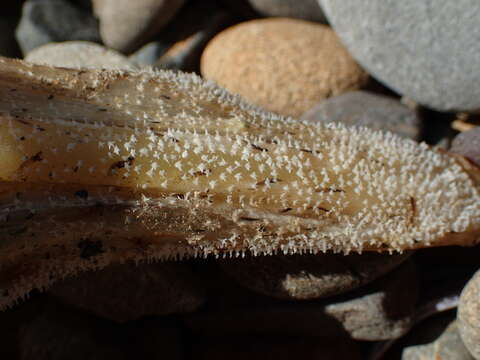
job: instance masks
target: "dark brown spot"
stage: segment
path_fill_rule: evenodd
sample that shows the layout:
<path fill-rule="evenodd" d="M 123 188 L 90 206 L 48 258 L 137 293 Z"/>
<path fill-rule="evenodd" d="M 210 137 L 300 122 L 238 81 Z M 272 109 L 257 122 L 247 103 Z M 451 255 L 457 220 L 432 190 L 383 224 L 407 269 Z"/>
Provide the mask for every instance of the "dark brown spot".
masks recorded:
<path fill-rule="evenodd" d="M 282 180 L 278 178 L 267 178 L 264 180 L 256 183 L 257 186 L 264 186 L 266 184 L 267 180 L 268 180 L 270 184 L 275 184 L 273 183 L 281 182 Z"/>
<path fill-rule="evenodd" d="M 261 220 L 257 218 L 247 217 L 240 217 L 239 219 L 243 221 L 253 222 L 255 221 L 259 221 Z"/>
<path fill-rule="evenodd" d="M 126 164 L 127 165 L 131 166 L 133 163 L 135 159 L 135 158 L 131 156 L 126 159 L 128 160 L 123 160 L 113 163 L 110 167 L 109 171 L 109 175 L 111 175 L 115 173 L 115 170 L 125 168 Z"/>
<path fill-rule="evenodd" d="M 339 193 L 343 193 L 346 191 L 342 189 L 328 188 L 318 188 L 314 190 L 316 191 L 314 192 L 326 192 Z"/>
<path fill-rule="evenodd" d="M 251 143 L 251 146 L 256 150 L 268 152 L 268 149 L 264 148 L 261 147 L 255 144 Z"/>
<path fill-rule="evenodd" d="M 288 212 L 292 210 L 292 208 L 287 208 L 282 210 L 281 209 L 280 213 L 284 213 Z"/>
<path fill-rule="evenodd" d="M 103 246 L 102 242 L 100 240 L 94 241 L 87 239 L 83 239 L 85 240 L 81 240 L 78 244 L 78 248 L 80 249 L 80 257 L 84 259 L 89 259 L 89 258 L 97 256 L 103 253 L 104 253 Z"/>
<path fill-rule="evenodd" d="M 75 196 L 80 198 L 83 199 L 87 199 L 89 195 L 88 192 L 89 191 L 83 190 L 79 190 L 75 192 Z"/>
<path fill-rule="evenodd" d="M 54 99 L 54 95 L 50 94 L 47 99 L 50 100 Z"/>
<path fill-rule="evenodd" d="M 31 161 L 34 162 L 39 162 L 43 160 L 42 156 L 42 152 L 41 151 L 31 157 L 30 158 Z"/>
<path fill-rule="evenodd" d="M 317 209 L 318 209 L 325 212 L 329 212 L 332 211 L 328 209 L 323 207 L 317 207 Z"/>
<path fill-rule="evenodd" d="M 160 97 L 164 99 L 169 100 L 171 99 L 171 97 L 167 95 L 161 94 Z"/>
<path fill-rule="evenodd" d="M 303 152 L 310 153 L 311 155 L 312 151 L 312 150 L 305 149 L 301 149 L 299 150 Z"/>

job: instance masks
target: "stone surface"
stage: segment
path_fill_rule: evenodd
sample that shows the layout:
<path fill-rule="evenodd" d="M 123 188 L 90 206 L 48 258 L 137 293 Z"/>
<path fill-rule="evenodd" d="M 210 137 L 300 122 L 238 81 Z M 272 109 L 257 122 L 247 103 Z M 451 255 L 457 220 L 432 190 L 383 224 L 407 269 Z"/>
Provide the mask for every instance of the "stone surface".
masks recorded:
<path fill-rule="evenodd" d="M 355 1 L 318 0 L 334 29 L 355 58 L 374 76 L 399 93 L 407 96 L 424 105 L 441 111 L 456 110 L 464 110 L 468 111 L 480 109 L 480 73 L 477 71 L 480 65 L 480 42 L 476 41 L 480 32 L 480 8 L 475 0 L 442 1 L 426 0 L 406 0 L 402 1 L 388 0 Z"/>
<path fill-rule="evenodd" d="M 100 30 L 101 36 L 104 42 L 108 47 L 124 52 L 128 53 L 133 51 L 150 40 L 150 38 L 161 30 L 174 16 L 184 3 L 184 0 L 138 0 L 134 1 L 128 0 L 93 0 L 94 11 L 100 21 Z"/>
<path fill-rule="evenodd" d="M 340 341 L 322 341 L 317 338 L 293 337 L 247 337 L 247 336 L 231 338 L 219 336 L 207 338 L 202 338 L 194 344 L 192 352 L 197 360 L 245 360 L 243 359 L 255 360 L 276 359 L 274 360 L 307 359 L 336 360 L 359 360 L 363 357 L 361 357 L 358 345 L 351 341 L 344 339 Z"/>
<path fill-rule="evenodd" d="M 72 68 L 91 68 L 120 69 L 133 70 L 135 67 L 125 56 L 113 50 L 104 47 L 95 43 L 80 41 L 69 41 L 71 42 L 54 43 L 50 43 L 34 49 L 24 59 L 37 64 L 47 64 L 53 66 Z"/>
<path fill-rule="evenodd" d="M 162 262 L 164 263 L 144 264 L 137 266 L 131 264 L 113 265 L 99 271 L 84 273 L 75 278 L 68 279 L 53 286 L 48 292 L 66 303 L 90 312 L 98 316 L 121 322 L 137 319 L 149 315 L 162 315 L 193 311 L 203 304 L 205 297 L 205 292 L 201 283 L 186 263 L 176 262 Z"/>
<path fill-rule="evenodd" d="M 157 68 L 165 68 L 190 72 L 199 72 L 200 57 L 205 47 L 209 40 L 233 21 L 232 15 L 220 8 L 217 3 L 211 0 L 189 2 L 186 3 L 171 22 L 156 36 L 156 40 L 146 45 L 135 53 L 131 55 L 130 59 L 140 65 L 152 65 Z"/>
<path fill-rule="evenodd" d="M 325 123 L 330 122 L 339 122 L 349 126 L 365 126 L 376 130 L 389 131 L 401 136 L 419 140 L 421 135 L 422 127 L 422 123 L 415 111 L 402 104 L 396 99 L 363 91 L 353 91 L 337 96 L 328 99 L 320 103 L 305 113 L 301 118 L 308 121 Z"/>
<path fill-rule="evenodd" d="M 354 61 L 329 27 L 324 25 L 301 20 L 282 18 L 271 18 L 245 22 L 226 29 L 211 40 L 204 51 L 201 61 L 201 72 L 204 77 L 214 81 L 231 92 L 239 94 L 251 102 L 268 110 L 284 115 L 299 116 L 321 100 L 351 90 L 358 89 L 366 83 L 368 76 Z"/>
<path fill-rule="evenodd" d="M 403 360 L 435 360 L 439 359 L 452 360 L 474 360 L 473 358 L 463 343 L 458 330 L 456 322 L 451 320 L 452 315 L 447 316 L 437 317 L 423 323 L 419 327 L 414 329 L 412 334 L 404 347 L 401 358 Z"/>
<path fill-rule="evenodd" d="M 114 326 L 87 315 L 74 312 L 58 306 L 50 305 L 40 311 L 28 322 L 21 327 L 18 336 L 18 344 L 19 360 L 58 360 L 69 359 L 73 360 L 96 359 L 113 359 L 117 360 L 128 359 L 125 353 L 125 348 L 119 340 L 120 334 Z"/>
<path fill-rule="evenodd" d="M 228 336 L 250 335 L 255 336 L 310 336 L 331 338 L 348 337 L 359 340 L 375 341 L 396 338 L 404 334 L 410 328 L 418 290 L 415 271 L 412 262 L 407 262 L 382 278 L 363 288 L 347 294 L 323 300 L 296 302 L 287 302 L 260 296 L 232 286 L 227 278 L 218 278 L 217 291 L 209 290 L 209 301 L 204 309 L 192 314 L 182 316 L 187 326 L 196 334 L 214 336 L 221 334 Z"/>
<path fill-rule="evenodd" d="M 475 163 L 480 167 L 480 126 L 473 129 L 459 134 L 454 138 L 450 151 L 461 155 L 466 157 Z"/>
<path fill-rule="evenodd" d="M 268 296 L 286 299 L 315 299 L 343 293 L 369 283 L 397 266 L 407 258 L 409 254 L 397 255 L 368 253 L 347 255 L 330 253 L 313 255 L 308 254 L 298 255 L 281 255 L 226 259 L 218 261 L 223 270 L 243 286 Z"/>
<path fill-rule="evenodd" d="M 98 28 L 98 22 L 91 14 L 84 10 L 74 6 L 66 0 L 30 0 L 24 3 L 20 22 L 16 30 L 16 38 L 24 55 L 33 49 L 47 43 L 74 40 L 82 40 L 96 42 L 100 42 L 100 36 Z"/>
<path fill-rule="evenodd" d="M 466 346 L 475 359 L 480 359 L 480 271 L 477 271 L 470 281 L 466 285 L 462 292 L 458 308 L 457 317 L 458 327 L 462 338 Z"/>
<path fill-rule="evenodd" d="M 248 0 L 253 9 L 263 16 L 284 17 L 288 17 L 321 22 L 326 22 L 326 19 L 321 8 L 316 0 L 304 0 L 300 1 L 296 0 Z M 237 1 L 239 0 L 232 0 Z"/>

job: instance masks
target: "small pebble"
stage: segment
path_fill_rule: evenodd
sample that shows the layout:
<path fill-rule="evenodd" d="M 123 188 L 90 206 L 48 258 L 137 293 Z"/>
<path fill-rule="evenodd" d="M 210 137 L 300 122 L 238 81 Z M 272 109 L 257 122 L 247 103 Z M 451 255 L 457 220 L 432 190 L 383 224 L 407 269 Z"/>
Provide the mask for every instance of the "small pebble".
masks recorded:
<path fill-rule="evenodd" d="M 113 50 L 104 47 L 95 43 L 80 41 L 71 41 L 59 43 L 50 43 L 36 48 L 27 54 L 24 60 L 38 64 L 44 64 L 57 67 L 76 68 L 121 69 L 128 70 L 132 70 L 136 67 L 125 56 Z"/>
<path fill-rule="evenodd" d="M 331 29 L 324 25 L 301 20 L 282 18 L 271 18 L 241 23 L 225 30 L 212 39 L 204 51 L 201 61 L 201 72 L 204 77 L 214 81 L 231 92 L 239 94 L 251 102 L 266 109 L 280 114 L 298 117 L 323 99 L 349 91 L 358 89 L 366 83 L 368 76 L 353 60 Z"/>
<path fill-rule="evenodd" d="M 396 99 L 363 91 L 353 91 L 341 95 L 330 98 L 320 103 L 305 113 L 301 118 L 308 121 L 325 123 L 332 122 L 338 122 L 348 126 L 363 126 L 371 128 L 375 130 L 389 131 L 401 136 L 410 138 L 415 140 L 419 140 L 421 135 L 422 127 L 421 121 L 415 111 L 402 104 Z"/>
<path fill-rule="evenodd" d="M 459 134 L 454 138 L 450 151 L 461 155 L 466 157 L 479 166 L 480 166 L 480 126 Z"/>
<path fill-rule="evenodd" d="M 306 254 L 300 255 L 252 256 L 245 258 L 231 258 L 218 261 L 222 269 L 230 276 L 243 286 L 265 295 L 278 298 L 303 300 L 320 298 L 340 294 L 355 289 L 372 281 L 391 270 L 407 259 L 409 254 L 396 255 L 368 253 L 347 255 L 330 253 L 313 255 Z"/>
<path fill-rule="evenodd" d="M 367 1 L 349 0 L 318 0 L 334 29 L 353 56 L 367 71 L 399 94 L 407 96 L 421 104 L 439 111 L 452 111 L 456 110 L 475 111 L 480 109 L 480 71 L 480 42 L 476 40 L 480 31 L 480 7 L 477 0 L 438 1 L 398 0 L 371 0 Z"/>
<path fill-rule="evenodd" d="M 86 272 L 81 274 L 77 277 L 68 279 L 53 286 L 48 292 L 65 303 L 82 309 L 99 316 L 119 322 L 134 320 L 149 315 L 163 315 L 175 313 L 191 312 L 199 308 L 205 302 L 205 291 L 201 283 L 186 263 L 178 262 L 164 262 L 160 263 L 135 265 L 131 264 L 113 265 L 99 271 Z"/>
<path fill-rule="evenodd" d="M 82 40 L 94 42 L 101 42 L 98 26 L 98 22 L 93 15 L 82 9 L 76 7 L 66 0 L 43 0 L 41 1 L 29 0 L 24 3 L 20 22 L 16 30 L 16 38 L 24 55 L 28 54 L 32 49 L 51 42 L 59 42 L 73 40 Z"/>
<path fill-rule="evenodd" d="M 250 293 L 235 287 L 224 278 L 219 278 L 218 291 L 210 291 L 209 301 L 206 308 L 191 314 L 181 316 L 185 323 L 195 334 L 214 336 L 221 334 L 228 336 L 250 335 L 261 336 L 313 336 L 321 338 L 343 338 L 348 337 L 358 340 L 374 341 L 398 338 L 408 331 L 412 323 L 418 288 L 414 265 L 408 261 L 389 274 L 367 286 L 347 294 L 323 300 L 295 302 L 286 302 Z"/>
<path fill-rule="evenodd" d="M 476 360 L 480 360 L 480 271 L 477 271 L 470 281 L 467 284 L 463 290 L 461 295 L 457 313 L 457 321 L 460 334 L 467 348 Z"/>
<path fill-rule="evenodd" d="M 148 42 L 150 38 L 159 32 L 175 15 L 185 2 L 182 0 L 92 0 L 94 11 L 100 21 L 100 31 L 102 39 L 106 46 L 125 53 L 130 53 L 136 50 L 142 45 Z"/>

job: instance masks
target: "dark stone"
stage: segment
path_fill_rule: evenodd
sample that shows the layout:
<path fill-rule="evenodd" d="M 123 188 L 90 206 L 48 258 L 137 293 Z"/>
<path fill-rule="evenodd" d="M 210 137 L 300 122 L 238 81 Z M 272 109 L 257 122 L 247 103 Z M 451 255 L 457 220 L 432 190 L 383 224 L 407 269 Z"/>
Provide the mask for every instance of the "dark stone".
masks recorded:
<path fill-rule="evenodd" d="M 182 316 L 187 326 L 196 334 L 215 336 L 219 334 L 230 336 L 252 335 L 257 336 L 312 336 L 323 338 L 349 337 L 359 340 L 375 341 L 400 337 L 411 327 L 416 302 L 418 287 L 414 265 L 408 260 L 407 262 L 382 278 L 365 287 L 347 294 L 323 300 L 288 302 L 259 295 L 240 288 L 214 270 L 210 271 L 209 300 L 205 308 L 192 314 Z"/>
<path fill-rule="evenodd" d="M 258 336 L 224 337 L 220 335 L 213 337 L 200 339 L 195 341 L 192 352 L 197 360 L 242 360 L 246 359 L 253 360 L 259 360 L 272 359 L 279 360 L 302 359 L 341 360 L 359 360 L 362 358 L 360 354 L 359 347 L 355 342 L 345 339 L 334 341 L 327 341 L 323 339 L 303 337 L 283 337 L 279 336 L 273 337 Z"/>
<path fill-rule="evenodd" d="M 409 254 L 381 254 L 371 253 L 346 255 L 329 253 L 312 255 L 308 254 L 298 255 L 252 256 L 245 258 L 235 258 L 218 261 L 223 270 L 240 284 L 245 287 L 265 295 L 286 299 L 316 299 L 347 292 L 370 282 L 391 270 L 407 259 Z"/>
<path fill-rule="evenodd" d="M 110 359 L 120 360 L 128 358 L 125 353 L 125 342 L 121 337 L 120 331 L 114 325 L 84 314 L 73 311 L 54 304 L 50 304 L 38 312 L 30 321 L 22 325 L 18 335 L 19 360 L 57 360 L 69 359 L 73 360 L 96 359 Z"/>
<path fill-rule="evenodd" d="M 56 284 L 49 290 L 50 294 L 60 299 L 64 302 L 105 318 L 120 322 L 135 320 L 148 315 L 162 315 L 196 310 L 205 301 L 205 293 L 202 285 L 186 263 L 163 262 L 151 264 L 141 264 L 137 266 L 133 264 L 111 265 L 101 270 L 82 273 L 77 277 L 71 278 Z"/>
<path fill-rule="evenodd" d="M 76 7 L 66 0 L 29 0 L 23 5 L 22 16 L 16 31 L 16 37 L 24 55 L 33 49 L 49 42 L 59 42 L 73 40 L 82 40 L 96 42 L 101 42 L 98 26 L 98 22 L 92 14 L 82 9 Z"/>
<path fill-rule="evenodd" d="M 338 122 L 348 126 L 364 126 L 376 130 L 389 131 L 401 136 L 410 138 L 415 140 L 419 140 L 422 132 L 422 123 L 415 111 L 402 104 L 396 99 L 363 91 L 353 91 L 325 100 L 305 113 L 302 117 L 303 120 L 326 123 L 331 122 Z"/>

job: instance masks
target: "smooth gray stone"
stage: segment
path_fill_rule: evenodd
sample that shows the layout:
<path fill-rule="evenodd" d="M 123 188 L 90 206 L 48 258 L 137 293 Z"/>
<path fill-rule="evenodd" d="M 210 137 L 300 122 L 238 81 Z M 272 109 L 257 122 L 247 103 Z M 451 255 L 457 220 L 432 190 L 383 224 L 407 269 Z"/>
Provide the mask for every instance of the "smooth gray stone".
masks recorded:
<path fill-rule="evenodd" d="M 16 30 L 16 37 L 24 56 L 31 50 L 41 45 L 52 42 L 59 42 L 71 40 L 82 40 L 96 42 L 101 42 L 98 26 L 98 22 L 94 16 L 88 12 L 74 6 L 65 0 L 30 0 L 24 3 L 22 11 L 22 16 Z"/>
<path fill-rule="evenodd" d="M 316 0 L 300 0 L 302 1 L 294 0 L 248 0 L 253 9 L 263 16 L 284 17 L 289 17 L 325 23 L 326 21 L 325 15 Z"/>
<path fill-rule="evenodd" d="M 441 111 L 463 110 L 468 111 L 480 110 L 480 45 L 480 6 L 477 0 L 371 0 L 367 1 L 349 0 L 318 0 L 334 29 L 357 61 L 371 74 L 399 93 L 405 95 L 426 106 Z"/>
<path fill-rule="evenodd" d="M 325 100 L 305 113 L 301 118 L 308 121 L 325 123 L 332 122 L 338 122 L 348 126 L 363 126 L 371 128 L 375 130 L 389 131 L 401 136 L 410 138 L 415 140 L 419 140 L 422 132 L 422 123 L 415 110 L 409 108 L 393 98 L 364 91 L 353 91 Z"/>

